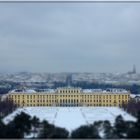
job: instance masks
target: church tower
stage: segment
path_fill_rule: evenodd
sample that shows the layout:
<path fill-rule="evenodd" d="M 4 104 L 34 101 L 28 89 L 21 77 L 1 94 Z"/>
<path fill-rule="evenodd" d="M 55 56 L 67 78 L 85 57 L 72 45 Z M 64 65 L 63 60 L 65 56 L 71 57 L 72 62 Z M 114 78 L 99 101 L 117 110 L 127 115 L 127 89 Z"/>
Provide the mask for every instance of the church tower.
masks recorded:
<path fill-rule="evenodd" d="M 68 87 L 71 87 L 72 83 L 72 75 L 70 74 L 68 74 L 66 78 L 66 83 Z"/>
<path fill-rule="evenodd" d="M 136 67 L 137 66 L 133 65 L 133 74 L 136 74 Z"/>

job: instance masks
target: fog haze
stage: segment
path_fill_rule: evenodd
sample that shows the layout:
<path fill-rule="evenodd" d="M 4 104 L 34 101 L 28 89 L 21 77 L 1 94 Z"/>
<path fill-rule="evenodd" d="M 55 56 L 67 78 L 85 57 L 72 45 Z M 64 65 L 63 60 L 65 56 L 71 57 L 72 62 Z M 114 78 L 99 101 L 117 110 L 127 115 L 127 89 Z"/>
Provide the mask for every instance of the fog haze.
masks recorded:
<path fill-rule="evenodd" d="M 21 71 L 40 72 L 125 72 L 131 70 L 134 63 L 139 71 L 140 68 L 139 64 L 140 56 L 139 54 L 140 50 L 140 4 L 130 3 L 0 3 L 0 72 L 17 72 Z"/>

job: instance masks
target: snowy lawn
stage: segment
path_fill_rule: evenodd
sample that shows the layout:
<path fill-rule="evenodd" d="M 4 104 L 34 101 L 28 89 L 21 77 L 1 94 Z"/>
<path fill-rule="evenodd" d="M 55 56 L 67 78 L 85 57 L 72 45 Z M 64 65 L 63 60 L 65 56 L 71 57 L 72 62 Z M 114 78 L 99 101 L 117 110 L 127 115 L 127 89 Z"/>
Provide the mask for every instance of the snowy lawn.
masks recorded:
<path fill-rule="evenodd" d="M 23 111 L 23 112 L 27 113 L 32 116 L 37 116 L 42 122 L 42 120 L 46 120 L 50 123 L 55 125 L 58 126 L 65 128 L 71 132 L 73 130 L 77 128 L 82 125 L 87 124 L 91 124 L 96 121 L 103 120 L 108 120 L 113 124 L 117 115 L 122 115 L 125 121 L 126 120 L 136 121 L 136 118 L 133 117 L 119 108 L 117 107 L 26 107 L 24 108 L 20 108 L 15 111 L 11 114 L 4 118 L 3 122 L 4 121 L 6 124 L 13 119 L 16 114 L 18 114 Z"/>

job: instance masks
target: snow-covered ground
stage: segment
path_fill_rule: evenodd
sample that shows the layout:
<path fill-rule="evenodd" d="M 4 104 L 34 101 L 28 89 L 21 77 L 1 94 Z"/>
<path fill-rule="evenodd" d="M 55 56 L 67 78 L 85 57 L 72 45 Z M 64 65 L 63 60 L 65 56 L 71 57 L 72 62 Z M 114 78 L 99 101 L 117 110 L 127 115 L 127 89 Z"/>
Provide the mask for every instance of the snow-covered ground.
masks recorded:
<path fill-rule="evenodd" d="M 136 118 L 133 117 L 119 108 L 117 107 L 26 107 L 24 108 L 20 108 L 15 111 L 11 114 L 6 117 L 5 117 L 3 121 L 7 124 L 9 122 L 14 118 L 16 114 L 18 114 L 23 111 L 23 112 L 27 113 L 32 116 L 37 116 L 41 121 L 44 120 L 48 120 L 49 123 L 65 128 L 71 132 L 73 130 L 77 128 L 82 125 L 87 124 L 91 124 L 96 121 L 103 120 L 108 120 L 113 124 L 117 115 L 122 115 L 125 121 L 126 120 L 136 121 Z"/>

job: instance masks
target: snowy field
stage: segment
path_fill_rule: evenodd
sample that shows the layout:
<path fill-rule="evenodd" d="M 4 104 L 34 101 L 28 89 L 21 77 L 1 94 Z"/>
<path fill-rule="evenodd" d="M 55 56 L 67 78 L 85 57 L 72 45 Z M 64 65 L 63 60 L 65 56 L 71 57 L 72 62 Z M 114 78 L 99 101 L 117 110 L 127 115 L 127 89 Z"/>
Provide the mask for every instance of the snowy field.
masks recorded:
<path fill-rule="evenodd" d="M 3 120 L 6 124 L 14 118 L 16 114 L 18 114 L 23 111 L 24 112 L 29 114 L 29 115 L 38 117 L 41 121 L 43 120 L 47 120 L 49 123 L 65 128 L 71 132 L 73 130 L 77 128 L 82 125 L 87 124 L 91 124 L 96 121 L 103 120 L 108 120 L 113 124 L 117 115 L 122 115 L 125 121 L 126 120 L 136 121 L 136 119 L 130 115 L 119 108 L 117 107 L 26 107 L 24 108 L 20 108 L 15 111 L 11 114 L 4 118 L 4 120 Z"/>

